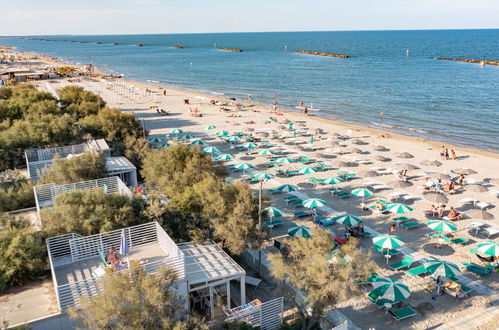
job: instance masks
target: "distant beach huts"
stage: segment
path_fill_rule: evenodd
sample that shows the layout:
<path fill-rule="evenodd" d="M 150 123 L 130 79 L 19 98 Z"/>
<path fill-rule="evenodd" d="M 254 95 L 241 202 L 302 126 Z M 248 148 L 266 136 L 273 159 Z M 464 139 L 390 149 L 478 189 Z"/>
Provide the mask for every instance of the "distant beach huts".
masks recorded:
<path fill-rule="evenodd" d="M 457 61 L 461 62 L 474 63 L 482 65 L 486 65 L 484 64 L 499 66 L 499 61 L 478 60 L 474 59 L 456 59 L 444 57 L 438 57 L 437 60 Z"/>
<path fill-rule="evenodd" d="M 222 47 L 218 49 L 223 50 L 235 52 L 243 52 L 243 50 L 241 49 L 239 49 L 231 48 Z"/>
<path fill-rule="evenodd" d="M 136 46 L 138 47 L 142 47 L 145 45 L 141 43 L 137 43 Z"/>
<path fill-rule="evenodd" d="M 332 57 L 344 58 L 348 58 L 350 57 L 349 55 L 341 54 L 330 53 L 322 52 L 316 52 L 299 50 L 294 52 L 304 54 L 321 56 Z"/>

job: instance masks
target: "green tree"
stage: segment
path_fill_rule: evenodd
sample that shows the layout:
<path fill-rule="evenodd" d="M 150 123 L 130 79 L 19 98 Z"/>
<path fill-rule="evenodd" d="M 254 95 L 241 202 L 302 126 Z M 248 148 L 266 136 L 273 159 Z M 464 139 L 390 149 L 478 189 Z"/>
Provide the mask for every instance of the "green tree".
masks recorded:
<path fill-rule="evenodd" d="M 0 218 L 0 291 L 1 292 L 13 286 L 23 284 L 29 281 L 37 278 L 46 265 L 46 255 L 45 246 L 38 232 L 33 229 L 28 221 L 22 219 L 18 220 L 11 219 L 3 214 Z"/>
<path fill-rule="evenodd" d="M 139 137 L 132 135 L 128 135 L 130 136 L 126 136 L 123 142 L 124 156 L 128 158 L 137 168 L 141 167 L 143 161 L 150 151 L 149 145 L 148 141 L 142 138 L 143 137 Z"/>
<path fill-rule="evenodd" d="M 41 220 L 42 218 L 43 228 L 47 236 L 55 236 L 68 233 L 75 233 L 86 236 L 118 229 L 135 225 L 148 221 L 142 214 L 143 206 L 143 200 L 136 198 L 132 199 L 128 196 L 115 193 L 107 194 L 101 189 L 88 189 L 83 191 L 77 190 L 60 194 L 56 196 L 53 207 L 42 209 Z"/>
<path fill-rule="evenodd" d="M 312 231 L 313 239 L 300 238 L 287 241 L 290 247 L 290 253 L 286 257 L 279 253 L 269 255 L 271 274 L 280 281 L 286 281 L 304 295 L 303 302 L 297 300 L 296 304 L 302 323 L 302 329 L 311 329 L 317 326 L 321 316 L 325 310 L 351 298 L 360 293 L 358 286 L 354 285 L 355 281 L 363 279 L 376 269 L 370 255 L 351 242 L 334 249 L 334 242 L 328 231 L 321 229 L 316 229 Z"/>
<path fill-rule="evenodd" d="M 62 159 L 58 157 L 54 158 L 52 166 L 45 169 L 42 177 L 40 178 L 39 183 L 49 183 L 64 184 L 99 179 L 106 176 L 106 161 L 103 153 L 89 152 L 84 153 L 84 154 L 67 159 Z"/>
<path fill-rule="evenodd" d="M 34 207 L 35 205 L 33 187 L 32 182 L 21 179 L 16 179 L 7 183 L 3 183 L 0 187 L 0 212 L 8 212 L 16 210 L 25 208 Z"/>
<path fill-rule="evenodd" d="M 102 98 L 92 92 L 86 91 L 81 87 L 77 86 L 67 86 L 62 88 L 57 91 L 65 112 L 76 115 L 78 117 L 85 117 L 91 115 L 95 115 L 106 105 Z"/>
<path fill-rule="evenodd" d="M 82 298 L 80 307 L 70 309 L 69 313 L 70 317 L 79 321 L 87 329 L 143 329 L 188 330 L 192 329 L 207 330 L 208 326 L 194 318 L 187 320 L 187 311 L 184 306 L 185 300 L 176 291 L 175 283 L 178 278 L 172 269 L 163 268 L 155 275 L 145 273 L 142 267 L 132 263 L 130 269 L 130 273 L 124 272 L 104 275 L 100 280 L 101 290 L 98 295 L 91 298 Z"/>

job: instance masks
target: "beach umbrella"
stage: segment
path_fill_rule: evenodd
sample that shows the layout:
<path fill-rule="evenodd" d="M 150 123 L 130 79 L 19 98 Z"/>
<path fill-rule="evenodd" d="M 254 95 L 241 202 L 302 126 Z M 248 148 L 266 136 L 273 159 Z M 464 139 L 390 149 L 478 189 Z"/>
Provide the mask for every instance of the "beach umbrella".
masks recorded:
<path fill-rule="evenodd" d="M 386 207 L 387 210 L 392 213 L 401 214 L 412 211 L 414 209 L 404 204 L 398 203 L 394 203 L 392 204 L 388 204 Z"/>
<path fill-rule="evenodd" d="M 278 159 L 274 161 L 279 164 L 287 164 L 295 162 L 290 158 L 282 157 L 284 158 L 278 158 Z"/>
<path fill-rule="evenodd" d="M 469 217 L 473 219 L 488 220 L 494 219 L 494 216 L 490 213 L 483 210 L 470 210 L 465 213 L 469 216 Z"/>
<path fill-rule="evenodd" d="M 213 154 L 219 152 L 219 150 L 215 147 L 207 147 L 202 150 L 206 153 Z"/>
<path fill-rule="evenodd" d="M 435 193 L 430 193 L 424 194 L 424 198 L 428 200 L 429 201 L 437 203 L 448 203 L 448 198 L 444 195 L 443 194 L 434 192 Z"/>
<path fill-rule="evenodd" d="M 356 174 L 360 177 L 375 177 L 379 175 L 377 172 L 369 170 L 365 170 L 367 171 L 360 171 Z"/>
<path fill-rule="evenodd" d="M 350 142 L 353 144 L 361 145 L 365 143 L 361 140 L 359 139 L 354 139 Z"/>
<path fill-rule="evenodd" d="M 460 272 L 459 267 L 454 264 L 446 261 L 436 260 L 427 260 L 424 264 L 425 267 L 427 271 L 435 276 L 441 276 L 449 278 L 456 278 L 456 277 Z"/>
<path fill-rule="evenodd" d="M 299 173 L 306 174 L 311 174 L 316 172 L 318 171 L 315 168 L 311 167 L 304 166 L 306 167 L 300 167 L 298 170 Z"/>
<path fill-rule="evenodd" d="M 227 136 L 228 134 L 228 132 L 224 130 L 218 130 L 220 131 L 216 131 L 214 134 L 214 135 L 221 136 Z"/>
<path fill-rule="evenodd" d="M 479 244 L 478 245 L 476 250 L 482 254 L 491 256 L 495 257 L 499 257 L 499 243 L 491 240 L 489 240 Z"/>
<path fill-rule="evenodd" d="M 288 184 L 284 184 L 274 189 L 277 191 L 284 192 L 290 192 L 297 191 L 298 189 L 298 187 L 293 185 Z"/>
<path fill-rule="evenodd" d="M 160 146 L 158 147 L 163 148 L 168 147 L 171 145 L 168 143 L 162 143 L 158 145 Z"/>
<path fill-rule="evenodd" d="M 226 139 L 226 141 L 231 142 L 237 142 L 241 139 L 237 136 L 234 135 Z"/>
<path fill-rule="evenodd" d="M 436 160 L 424 160 L 420 162 L 421 165 L 432 166 L 437 166 L 437 167 L 442 165 L 442 163 Z"/>
<path fill-rule="evenodd" d="M 409 290 L 408 286 L 394 279 L 390 278 L 379 278 L 374 281 L 370 283 L 373 287 L 372 294 L 377 296 L 379 300 L 380 299 L 386 299 L 393 302 L 402 302 L 406 300 L 411 294 Z"/>
<path fill-rule="evenodd" d="M 373 243 L 380 248 L 385 249 L 395 249 L 401 246 L 405 243 L 400 237 L 388 234 L 383 234 L 373 237 Z"/>
<path fill-rule="evenodd" d="M 153 143 L 157 143 L 165 140 L 164 138 L 160 137 L 152 137 L 148 138 L 148 141 Z"/>
<path fill-rule="evenodd" d="M 321 207 L 327 204 L 326 201 L 320 199 L 314 198 L 310 198 L 312 199 L 308 199 L 302 202 L 302 205 L 307 208 L 310 208 Z"/>
<path fill-rule="evenodd" d="M 429 176 L 429 177 L 442 180 L 446 180 L 450 179 L 450 176 L 446 174 L 442 173 L 431 173 Z"/>
<path fill-rule="evenodd" d="M 458 174 L 469 175 L 473 174 L 477 174 L 477 172 L 471 169 L 467 168 L 458 168 L 460 169 L 455 169 L 450 172 L 452 172 Z"/>
<path fill-rule="evenodd" d="M 263 213 L 271 218 L 276 217 L 281 217 L 284 213 L 283 211 L 277 208 L 273 207 L 268 207 L 264 209 Z"/>
<path fill-rule="evenodd" d="M 407 181 L 400 180 L 396 180 L 388 183 L 389 186 L 397 188 L 404 188 L 412 186 L 412 183 Z"/>
<path fill-rule="evenodd" d="M 192 135 L 186 134 L 184 134 L 179 137 L 185 139 L 186 139 L 188 140 L 194 138 L 194 136 Z"/>
<path fill-rule="evenodd" d="M 126 238 L 125 231 L 126 230 L 122 229 L 120 243 L 119 253 L 122 255 L 127 255 L 129 252 L 128 240 Z"/>
<path fill-rule="evenodd" d="M 483 192 L 487 192 L 488 190 L 489 189 L 481 185 L 475 184 L 474 184 L 467 187 L 466 190 L 478 193 Z"/>
<path fill-rule="evenodd" d="M 363 222 L 360 218 L 354 215 L 350 214 L 346 214 L 335 217 L 333 217 L 332 220 L 345 226 L 356 226 L 359 224 Z"/>
<path fill-rule="evenodd" d="M 456 226 L 451 222 L 444 220 L 434 220 L 427 222 L 427 226 L 433 230 L 435 231 L 444 232 L 451 232 L 457 230 L 457 226 Z"/>
<path fill-rule="evenodd" d="M 321 182 L 324 184 L 335 184 L 339 183 L 344 182 L 344 180 L 338 177 L 330 177 L 325 179 Z"/>
<path fill-rule="evenodd" d="M 251 142 L 246 143 L 242 144 L 242 147 L 248 149 L 254 149 L 258 146 L 257 145 Z"/>
<path fill-rule="evenodd" d="M 350 193 L 353 195 L 360 197 L 362 197 L 362 203 L 364 203 L 364 199 L 365 197 L 369 197 L 374 195 L 374 192 L 368 189 L 364 188 L 358 188 L 360 189 L 355 189 Z"/>
<path fill-rule="evenodd" d="M 257 154 L 267 156 L 275 155 L 275 152 L 271 151 L 273 150 L 267 149 L 263 149 L 257 152 L 259 153 Z"/>
<path fill-rule="evenodd" d="M 207 143 L 203 140 L 197 139 L 199 140 L 194 140 L 189 143 L 192 145 L 204 145 Z"/>
<path fill-rule="evenodd" d="M 396 153 L 395 156 L 399 158 L 413 158 L 413 155 L 407 152 L 398 152 L 400 153 Z"/>
<path fill-rule="evenodd" d="M 362 153 L 362 150 L 357 148 L 349 148 L 345 150 L 346 152 L 355 153 L 359 154 Z"/>
<path fill-rule="evenodd" d="M 212 125 L 208 125 L 203 128 L 206 130 L 211 130 L 216 128 L 217 127 Z"/>
<path fill-rule="evenodd" d="M 380 145 L 376 145 L 374 148 L 375 151 L 384 151 L 388 149 L 384 146 Z"/>
<path fill-rule="evenodd" d="M 236 164 L 235 163 L 234 168 L 238 169 L 242 169 L 243 170 L 243 174 L 244 174 L 246 169 L 253 168 L 253 165 L 252 165 L 248 163 L 238 163 L 240 164 Z"/>
<path fill-rule="evenodd" d="M 310 227 L 304 226 L 294 226 L 296 227 L 292 227 L 288 230 L 288 234 L 293 237 L 299 237 L 308 238 L 312 238 L 311 231 Z"/>
<path fill-rule="evenodd" d="M 268 180 L 273 178 L 274 176 L 271 174 L 263 172 L 259 173 L 258 173 L 254 175 L 254 178 L 260 180 Z"/>
<path fill-rule="evenodd" d="M 418 167 L 412 164 L 406 163 L 398 163 L 398 164 L 393 165 L 399 169 L 404 170 L 411 170 L 418 169 Z"/>
<path fill-rule="evenodd" d="M 376 155 L 372 158 L 377 161 L 381 161 L 384 162 L 389 160 L 390 159 L 381 155 Z"/>
<path fill-rule="evenodd" d="M 178 128 L 177 128 L 170 130 L 170 133 L 177 134 L 179 134 L 183 132 L 183 130 Z"/>
<path fill-rule="evenodd" d="M 339 161 L 337 164 L 337 166 L 341 168 L 344 167 L 350 167 L 351 165 L 350 163 L 343 161 Z"/>
<path fill-rule="evenodd" d="M 229 161 L 233 159 L 234 157 L 233 155 L 229 154 L 224 154 L 220 155 L 214 158 L 217 160 L 222 160 Z"/>

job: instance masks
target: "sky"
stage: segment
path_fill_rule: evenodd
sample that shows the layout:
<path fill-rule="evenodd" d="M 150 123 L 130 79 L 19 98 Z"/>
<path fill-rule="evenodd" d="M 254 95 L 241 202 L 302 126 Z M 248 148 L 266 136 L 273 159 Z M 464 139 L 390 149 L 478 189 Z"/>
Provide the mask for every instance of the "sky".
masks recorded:
<path fill-rule="evenodd" d="M 90 0 L 0 0 L 0 35 L 123 34 L 167 33 L 257 32 L 280 31 L 377 30 L 452 29 L 499 28 L 499 0 L 299 0 Z"/>

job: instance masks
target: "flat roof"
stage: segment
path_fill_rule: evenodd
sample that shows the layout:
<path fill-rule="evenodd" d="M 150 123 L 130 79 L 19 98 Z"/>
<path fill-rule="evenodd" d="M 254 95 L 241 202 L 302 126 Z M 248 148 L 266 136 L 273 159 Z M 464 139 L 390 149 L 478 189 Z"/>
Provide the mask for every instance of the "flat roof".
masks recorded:
<path fill-rule="evenodd" d="M 136 167 L 125 157 L 106 157 L 106 169 L 109 174 L 116 171 L 127 171 L 136 170 Z"/>

